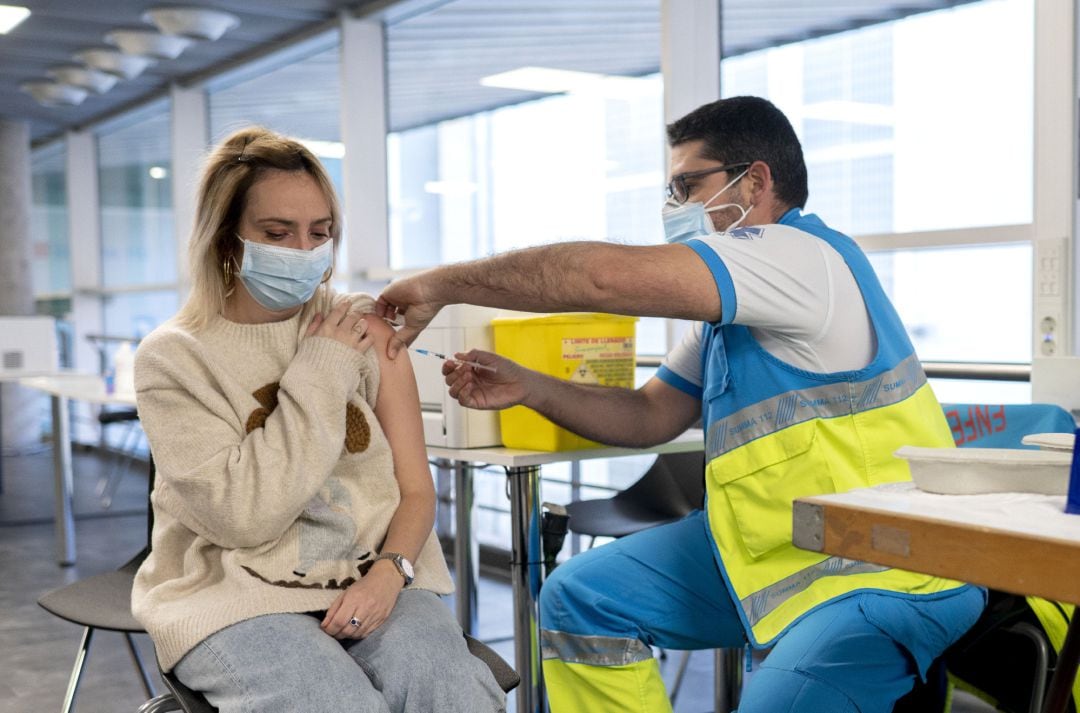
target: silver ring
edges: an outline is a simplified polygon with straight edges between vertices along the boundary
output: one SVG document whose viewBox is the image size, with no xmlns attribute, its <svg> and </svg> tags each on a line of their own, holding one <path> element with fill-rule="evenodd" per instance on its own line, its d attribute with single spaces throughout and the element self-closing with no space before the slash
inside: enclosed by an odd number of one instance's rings
<svg viewBox="0 0 1080 713">
<path fill-rule="evenodd" d="M 359 628 L 361 624 L 361 621 L 359 620 L 354 616 L 355 617 L 351 617 L 348 623 L 353 627 L 355 628 Z"/>
</svg>

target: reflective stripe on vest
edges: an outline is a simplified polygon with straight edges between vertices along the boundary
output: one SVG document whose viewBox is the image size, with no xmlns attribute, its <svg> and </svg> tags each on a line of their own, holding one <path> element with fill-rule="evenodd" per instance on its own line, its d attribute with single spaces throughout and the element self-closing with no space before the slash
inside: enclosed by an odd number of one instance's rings
<svg viewBox="0 0 1080 713">
<path fill-rule="evenodd" d="M 831 557 L 823 561 L 799 571 L 742 599 L 740 604 L 751 626 L 755 625 L 776 608 L 798 594 L 805 591 L 816 581 L 825 577 L 884 572 L 890 567 L 837 557 Z"/>
<path fill-rule="evenodd" d="M 927 380 L 917 356 L 913 354 L 888 371 L 862 382 L 841 382 L 805 389 L 789 391 L 762 402 L 745 407 L 727 417 L 710 424 L 706 438 L 706 452 L 708 461 L 757 439 L 796 424 L 817 418 L 831 418 L 869 409 L 898 403 L 913 395 Z"/>
</svg>

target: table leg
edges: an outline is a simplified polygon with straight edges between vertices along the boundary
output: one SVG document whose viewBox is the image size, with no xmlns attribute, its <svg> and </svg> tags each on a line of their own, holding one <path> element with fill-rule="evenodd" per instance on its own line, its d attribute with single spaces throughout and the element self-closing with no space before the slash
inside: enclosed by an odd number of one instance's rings
<svg viewBox="0 0 1080 713">
<path fill-rule="evenodd" d="M 431 463 L 435 468 L 435 483 L 437 507 L 436 511 L 435 530 L 440 540 L 452 538 L 454 517 L 451 505 L 453 501 L 453 485 L 452 462 L 446 459 L 438 458 Z M 456 506 L 453 509 L 456 513 Z"/>
<path fill-rule="evenodd" d="M 458 620 L 465 633 L 474 636 L 478 634 L 477 607 L 479 576 L 479 547 L 473 535 L 472 525 L 474 492 L 472 466 L 463 462 L 455 462 L 453 467 L 454 475 L 454 507 L 455 521 L 454 560 L 456 587 L 455 602 Z"/>
<path fill-rule="evenodd" d="M 1078 667 L 1080 663 L 1080 621 L 1075 610 L 1073 618 L 1069 626 L 1063 646 L 1059 654 L 1056 667 L 1050 685 L 1049 691 L 1043 709 L 1043 713 L 1064 713 L 1067 709 L 1067 705 L 1072 693 L 1073 684 L 1076 678 Z"/>
<path fill-rule="evenodd" d="M 544 569 L 541 534 L 540 466 L 507 467 L 510 490 L 512 539 L 510 568 L 512 581 L 515 649 L 515 666 L 522 681 L 516 691 L 517 713 L 546 713 L 547 706 L 542 677 L 538 604 Z"/>
<path fill-rule="evenodd" d="M 73 509 L 73 483 L 68 408 L 68 399 L 54 395 L 51 395 L 53 438 L 54 484 L 54 521 L 56 556 L 58 563 L 62 566 L 74 565 L 76 561 L 76 554 Z"/>
</svg>

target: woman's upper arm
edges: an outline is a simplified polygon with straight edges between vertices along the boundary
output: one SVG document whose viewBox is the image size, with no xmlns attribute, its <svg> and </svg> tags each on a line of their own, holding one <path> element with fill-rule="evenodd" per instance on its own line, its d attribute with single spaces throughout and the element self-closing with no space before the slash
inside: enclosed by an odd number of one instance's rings
<svg viewBox="0 0 1080 713">
<path fill-rule="evenodd" d="M 433 487 L 427 460 L 419 398 L 416 382 L 408 353 L 403 351 L 393 361 L 386 356 L 386 345 L 395 332 L 392 327 L 373 314 L 364 317 L 368 324 L 368 331 L 375 341 L 373 348 L 378 355 L 380 372 L 379 391 L 374 411 L 391 447 L 395 466 L 395 473 L 402 491 L 429 491 L 433 494 Z"/>
</svg>

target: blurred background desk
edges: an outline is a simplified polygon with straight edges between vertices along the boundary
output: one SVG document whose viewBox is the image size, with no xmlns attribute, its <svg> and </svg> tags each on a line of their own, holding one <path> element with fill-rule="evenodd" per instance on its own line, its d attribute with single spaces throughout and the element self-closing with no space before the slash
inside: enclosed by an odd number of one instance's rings
<svg viewBox="0 0 1080 713">
<path fill-rule="evenodd" d="M 73 480 L 71 456 L 71 441 L 68 408 L 68 400 L 77 400 L 95 404 L 123 406 L 131 408 L 135 406 L 135 393 L 121 394 L 110 394 L 106 392 L 104 380 L 100 376 L 70 372 L 63 372 L 52 375 L 25 377 L 18 380 L 20 385 L 48 393 L 51 398 L 53 438 L 55 534 L 56 561 L 63 566 L 73 565 L 76 559 L 73 505 Z"/>
<path fill-rule="evenodd" d="M 450 461 L 453 465 L 455 481 L 455 553 L 456 607 L 459 620 L 466 633 L 474 634 L 476 630 L 476 598 L 478 575 L 476 545 L 472 533 L 472 468 L 478 465 L 504 466 L 508 477 L 511 512 L 511 569 L 514 621 L 515 666 L 522 680 L 516 692 L 518 713 L 543 713 L 547 710 L 542 680 L 539 629 L 538 597 L 544 574 L 541 529 L 540 467 L 549 464 L 634 455 L 701 451 L 704 447 L 702 430 L 690 430 L 670 442 L 646 449 L 600 448 L 571 451 L 547 452 L 494 448 L 456 449 L 428 446 L 428 457 Z"/>
<path fill-rule="evenodd" d="M 1080 605 L 1080 516 L 1064 514 L 1065 497 L 1014 493 L 978 495 L 936 495 L 918 490 L 913 483 L 904 482 L 830 495 L 802 498 L 794 501 L 793 540 L 796 546 L 818 552 L 961 580 L 1021 595 L 1031 595 Z M 1044 713 L 1064 713 L 1080 657 L 1080 627 L 1073 617 L 1044 706 Z"/>
</svg>

